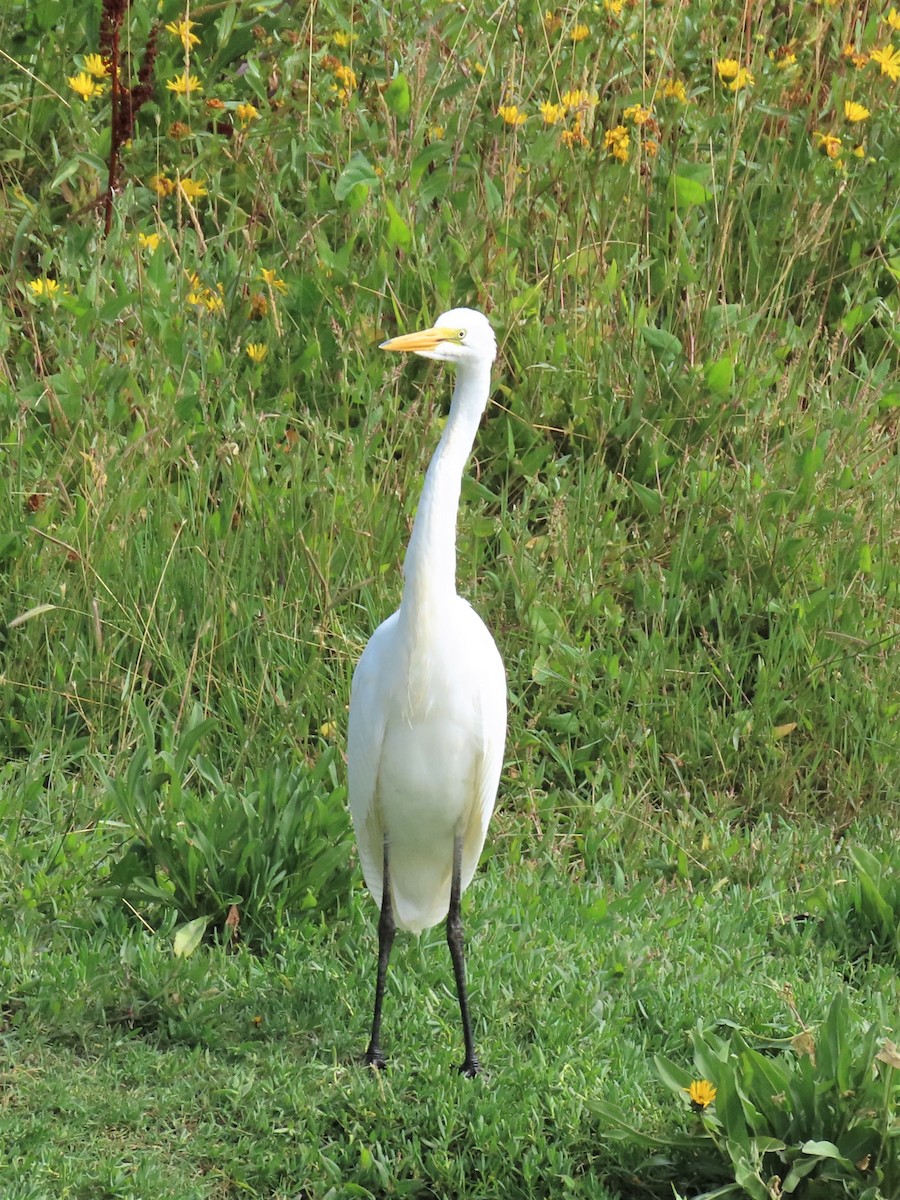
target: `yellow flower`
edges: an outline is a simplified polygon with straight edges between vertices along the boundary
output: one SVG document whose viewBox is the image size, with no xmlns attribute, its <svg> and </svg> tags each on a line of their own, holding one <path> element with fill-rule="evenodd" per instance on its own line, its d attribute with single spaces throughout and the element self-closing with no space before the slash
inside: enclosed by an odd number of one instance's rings
<svg viewBox="0 0 900 1200">
<path fill-rule="evenodd" d="M 501 117 L 506 124 L 517 127 L 523 124 L 527 119 L 527 115 L 521 112 L 516 105 L 500 105 L 497 110 L 497 115 Z"/>
<path fill-rule="evenodd" d="M 734 59 L 727 58 L 718 60 L 715 65 L 720 81 L 736 78 L 740 69 L 740 64 Z"/>
<path fill-rule="evenodd" d="M 717 1089 L 710 1081 L 700 1079 L 692 1081 L 689 1087 L 683 1089 L 689 1096 L 692 1108 L 698 1112 L 703 1111 L 716 1099 Z"/>
<path fill-rule="evenodd" d="M 659 151 L 659 144 L 654 138 L 646 138 L 643 143 L 643 151 L 650 157 L 656 157 Z"/>
<path fill-rule="evenodd" d="M 48 278 L 45 276 L 28 281 L 28 286 L 31 291 L 34 298 L 52 298 L 56 296 L 59 290 L 59 283 L 57 280 Z"/>
<path fill-rule="evenodd" d="M 599 98 L 596 93 L 588 93 L 586 90 L 580 89 L 567 90 L 561 97 L 560 101 L 568 110 L 577 109 L 590 105 L 592 106 L 597 104 Z"/>
<path fill-rule="evenodd" d="M 882 19 L 894 30 L 900 30 L 900 14 L 893 6 Z"/>
<path fill-rule="evenodd" d="M 863 105 L 859 103 L 851 101 L 844 101 L 844 113 L 847 120 L 853 123 L 864 121 L 870 116 L 870 111 Z"/>
<path fill-rule="evenodd" d="M 769 51 L 769 57 L 774 63 L 777 69 L 783 70 L 797 63 L 797 55 L 788 48 L 781 48 L 776 51 Z"/>
<path fill-rule="evenodd" d="M 262 363 L 266 356 L 268 351 L 267 345 L 263 343 L 248 342 L 245 347 L 246 354 L 254 364 L 258 365 Z"/>
<path fill-rule="evenodd" d="M 871 60 L 878 63 L 882 74 L 887 74 L 891 80 L 896 82 L 900 77 L 900 52 L 890 45 L 871 51 Z"/>
<path fill-rule="evenodd" d="M 206 185 L 202 182 L 191 178 L 179 179 L 179 186 L 182 194 L 189 200 L 195 200 L 209 194 Z"/>
<path fill-rule="evenodd" d="M 674 78 L 664 81 L 662 88 L 662 96 L 666 99 L 674 99 L 681 103 L 687 103 L 687 98 L 685 85 L 683 81 Z"/>
<path fill-rule="evenodd" d="M 813 138 L 817 148 L 823 151 L 830 159 L 837 159 L 841 151 L 841 139 L 833 134 L 825 134 L 817 131 L 813 133 Z"/>
<path fill-rule="evenodd" d="M 652 117 L 652 108 L 645 108 L 639 104 L 635 104 L 626 108 L 623 114 L 626 120 L 632 120 L 635 125 L 641 126 L 647 123 Z"/>
<path fill-rule="evenodd" d="M 154 191 L 162 198 L 172 195 L 176 189 L 177 185 L 175 181 L 162 174 L 156 174 L 150 178 L 149 187 Z"/>
<path fill-rule="evenodd" d="M 277 276 L 277 272 L 273 269 L 261 268 L 261 276 L 263 280 L 270 288 L 274 288 L 282 293 L 286 293 L 288 289 L 284 281 Z"/>
<path fill-rule="evenodd" d="M 555 33 L 562 26 L 562 18 L 557 15 L 553 10 L 546 10 L 543 17 L 544 30 L 549 34 Z"/>
<path fill-rule="evenodd" d="M 755 82 L 753 74 L 747 69 L 743 67 L 739 67 L 737 74 L 727 86 L 729 90 L 736 92 L 747 86 L 753 86 Z"/>
<path fill-rule="evenodd" d="M 196 35 L 192 33 L 192 28 L 198 23 L 188 20 L 182 20 L 180 21 L 174 21 L 166 24 L 166 30 L 181 40 L 186 52 L 189 51 L 192 46 L 200 43 L 200 38 Z"/>
<path fill-rule="evenodd" d="M 253 104 L 249 103 L 241 103 L 236 106 L 235 113 L 242 125 L 246 125 L 260 116 L 259 112 Z"/>
<path fill-rule="evenodd" d="M 98 79 L 103 79 L 109 76 L 109 67 L 107 63 L 100 54 L 90 54 L 84 56 L 84 68 L 87 73 Z"/>
<path fill-rule="evenodd" d="M 624 6 L 624 0 L 604 0 L 604 8 L 615 16 L 620 16 Z"/>
<path fill-rule="evenodd" d="M 588 139 L 584 136 L 580 116 L 576 116 L 576 118 L 571 129 L 564 130 L 561 135 L 561 139 L 564 145 L 570 148 L 577 146 L 585 147 L 589 146 Z"/>
<path fill-rule="evenodd" d="M 95 81 L 87 72 L 81 72 L 74 76 L 66 78 L 70 88 L 85 102 L 102 94 L 104 90 L 103 86 Z"/>
<path fill-rule="evenodd" d="M 580 23 L 572 27 L 570 31 L 570 37 L 573 42 L 579 42 L 589 37 L 590 33 L 590 29 L 588 25 Z"/>
<path fill-rule="evenodd" d="M 539 109 L 545 125 L 554 125 L 564 119 L 566 112 L 565 106 L 561 104 L 557 104 L 546 101 L 539 104 Z"/>
<path fill-rule="evenodd" d="M 167 131 L 168 136 L 176 140 L 180 140 L 191 136 L 191 129 L 189 125 L 179 121 L 176 121 L 171 123 Z"/>
<path fill-rule="evenodd" d="M 160 243 L 161 239 L 161 235 L 155 232 L 148 234 L 138 232 L 138 240 L 141 247 L 150 251 L 151 253 L 156 250 Z"/>
<path fill-rule="evenodd" d="M 192 79 L 187 71 L 180 75 L 166 82 L 166 88 L 175 93 L 187 97 L 192 93 L 198 94 L 202 92 L 202 86 L 196 79 Z"/>
<path fill-rule="evenodd" d="M 859 69 L 865 66 L 868 61 L 868 55 L 864 53 L 857 51 L 852 44 L 847 44 L 842 52 L 844 57 L 849 58 L 855 68 Z"/>
<path fill-rule="evenodd" d="M 339 47 L 344 48 L 348 47 L 355 40 L 357 35 L 341 31 L 335 31 L 331 36 L 332 42 Z"/>
<path fill-rule="evenodd" d="M 604 147 L 610 156 L 624 163 L 628 161 L 629 157 L 630 136 L 626 126 L 618 125 L 613 129 L 606 131 L 604 135 Z"/>
<path fill-rule="evenodd" d="M 865 148 L 864 144 L 860 144 L 855 147 L 850 152 L 855 156 L 859 158 L 865 158 Z"/>
<path fill-rule="evenodd" d="M 429 141 L 439 141 L 443 139 L 445 135 L 445 126 L 435 124 L 428 127 L 427 134 Z"/>
<path fill-rule="evenodd" d="M 350 67 L 343 64 L 336 64 L 333 69 L 333 73 L 343 87 L 349 92 L 357 89 L 357 78 L 354 71 Z"/>
</svg>

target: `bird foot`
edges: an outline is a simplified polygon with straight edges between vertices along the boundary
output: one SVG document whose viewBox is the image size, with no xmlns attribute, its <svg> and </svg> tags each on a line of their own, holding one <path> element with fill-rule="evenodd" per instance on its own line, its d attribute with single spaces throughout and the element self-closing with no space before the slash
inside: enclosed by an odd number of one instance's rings
<svg viewBox="0 0 900 1200">
<path fill-rule="evenodd" d="M 465 1060 L 458 1068 L 458 1072 L 468 1078 L 474 1078 L 481 1072 L 482 1068 L 480 1063 L 476 1057 L 473 1055 Z"/>
<path fill-rule="evenodd" d="M 364 1057 L 365 1065 L 372 1067 L 378 1070 L 384 1070 L 387 1065 L 386 1059 L 379 1048 L 370 1046 Z"/>
</svg>

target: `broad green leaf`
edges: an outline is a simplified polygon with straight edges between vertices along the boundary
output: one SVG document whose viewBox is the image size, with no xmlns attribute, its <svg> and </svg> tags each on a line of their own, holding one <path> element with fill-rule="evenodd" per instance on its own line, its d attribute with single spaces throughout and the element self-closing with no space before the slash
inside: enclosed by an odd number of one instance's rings
<svg viewBox="0 0 900 1200">
<path fill-rule="evenodd" d="M 672 180 L 672 194 L 675 208 L 684 208 L 705 203 L 712 199 L 714 194 L 701 183 L 693 179 L 688 178 L 683 175 L 673 175 Z"/>
<path fill-rule="evenodd" d="M 679 339 L 670 332 L 651 325 L 643 325 L 640 330 L 642 338 L 650 348 L 662 356 L 675 357 L 682 353 L 682 345 Z"/>
<path fill-rule="evenodd" d="M 714 394 L 724 398 L 730 396 L 734 380 L 734 364 L 732 358 L 728 356 L 723 357 L 707 363 L 704 369 L 705 380 L 708 389 Z"/>
<path fill-rule="evenodd" d="M 370 188 L 378 182 L 378 178 L 372 166 L 361 154 L 356 154 L 341 173 L 334 186 L 334 197 L 339 203 L 347 200 L 356 188 L 360 189 L 359 195 L 363 201 L 367 198 Z"/>
<path fill-rule="evenodd" d="M 404 74 L 398 73 L 391 81 L 383 94 L 385 102 L 390 112 L 400 119 L 404 119 L 408 116 L 410 109 L 410 90 L 408 80 Z"/>
<path fill-rule="evenodd" d="M 394 205 L 390 200 L 386 200 L 386 207 L 388 215 L 387 243 L 392 248 L 406 248 L 411 244 L 412 238 L 411 230 Z"/>
<path fill-rule="evenodd" d="M 202 916 L 184 924 L 176 929 L 173 940 L 173 950 L 176 957 L 189 957 L 201 943 L 210 918 Z"/>
</svg>

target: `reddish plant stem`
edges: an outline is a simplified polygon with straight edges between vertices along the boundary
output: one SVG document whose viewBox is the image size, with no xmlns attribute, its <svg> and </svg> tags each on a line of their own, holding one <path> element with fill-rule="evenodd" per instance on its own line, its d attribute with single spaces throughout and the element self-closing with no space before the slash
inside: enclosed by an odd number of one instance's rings
<svg viewBox="0 0 900 1200">
<path fill-rule="evenodd" d="M 111 30 L 110 47 L 111 99 L 111 119 L 108 181 L 105 202 L 104 236 L 108 236 L 111 229 L 115 189 L 119 171 L 119 135 L 121 127 L 119 117 L 120 96 L 119 77 L 119 36 L 120 26 L 117 22 Z"/>
</svg>

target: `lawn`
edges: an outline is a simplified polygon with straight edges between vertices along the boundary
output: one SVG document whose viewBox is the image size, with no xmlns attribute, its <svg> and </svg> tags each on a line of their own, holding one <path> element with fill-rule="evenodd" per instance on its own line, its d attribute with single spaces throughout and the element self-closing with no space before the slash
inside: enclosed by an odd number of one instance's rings
<svg viewBox="0 0 900 1200">
<path fill-rule="evenodd" d="M 712 2 L 478 5 L 215 3 L 31 0 L 0 13 L 0 348 L 0 1194 L 13 1200 L 49 1198 L 597 1197 L 895 1200 L 900 1193 L 900 888 L 897 798 L 900 787 L 900 320 L 900 9 L 822 3 L 766 10 Z M 402 563 L 424 471 L 446 415 L 448 372 L 378 353 L 378 342 L 465 303 L 485 310 L 499 338 L 492 396 L 463 485 L 458 541 L 458 587 L 489 623 L 508 669 L 510 726 L 498 808 L 464 910 L 481 1077 L 461 1080 L 458 1012 L 443 929 L 397 939 L 386 999 L 383 1073 L 362 1067 L 374 987 L 377 913 L 360 880 L 346 805 L 345 737 L 350 674 L 371 632 L 399 603 Z"/>
</svg>

